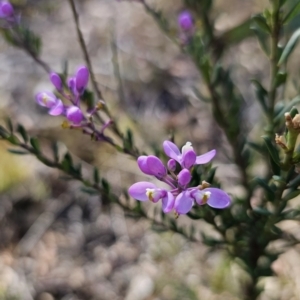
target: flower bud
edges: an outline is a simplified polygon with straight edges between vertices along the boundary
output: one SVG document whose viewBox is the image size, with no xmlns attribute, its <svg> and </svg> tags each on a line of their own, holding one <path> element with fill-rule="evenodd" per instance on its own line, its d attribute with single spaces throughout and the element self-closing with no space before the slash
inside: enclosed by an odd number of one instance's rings
<svg viewBox="0 0 300 300">
<path fill-rule="evenodd" d="M 0 18 L 3 17 L 1 18 L 11 17 L 14 13 L 14 11 L 13 7 L 10 2 L 6 1 L 2 1 L 0 4 Z"/>
<path fill-rule="evenodd" d="M 186 186 L 191 180 L 191 175 L 189 171 L 190 170 L 184 169 L 183 170 L 182 169 L 178 175 L 178 183 L 182 186 Z"/>
<path fill-rule="evenodd" d="M 62 81 L 60 77 L 57 73 L 52 72 L 49 77 L 51 82 L 58 91 L 62 90 Z"/>
<path fill-rule="evenodd" d="M 170 159 L 167 164 L 168 170 L 171 170 L 169 171 L 174 172 L 176 169 L 176 161 L 174 159 Z"/>
<path fill-rule="evenodd" d="M 181 29 L 185 31 L 188 31 L 192 29 L 194 25 L 193 19 L 191 14 L 187 11 L 184 11 L 180 13 L 178 19 L 178 23 Z"/>
<path fill-rule="evenodd" d="M 66 116 L 68 120 L 75 124 L 80 124 L 83 119 L 83 114 L 79 107 L 75 106 L 72 106 L 68 108 L 66 112 Z"/>
<path fill-rule="evenodd" d="M 83 66 L 84 67 L 81 67 L 77 70 L 75 78 L 76 78 L 76 87 L 77 91 L 81 94 L 83 93 L 88 83 L 89 77 L 89 71 L 87 67 Z"/>
</svg>

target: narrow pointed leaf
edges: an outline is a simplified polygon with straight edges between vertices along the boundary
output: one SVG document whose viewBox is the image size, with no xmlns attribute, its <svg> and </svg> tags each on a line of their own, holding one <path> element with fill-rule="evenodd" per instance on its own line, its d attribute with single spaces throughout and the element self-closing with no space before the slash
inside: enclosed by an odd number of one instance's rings
<svg viewBox="0 0 300 300">
<path fill-rule="evenodd" d="M 279 60 L 278 65 L 280 65 L 287 60 L 290 55 L 294 49 L 298 42 L 300 37 L 300 29 L 299 29 L 297 30 L 296 30 L 289 40 L 285 47 L 284 48 L 283 52 Z"/>
<path fill-rule="evenodd" d="M 279 166 L 280 164 L 280 160 L 277 148 L 274 146 L 270 138 L 271 137 L 266 136 L 262 136 L 266 145 L 268 151 L 273 161 Z"/>
</svg>

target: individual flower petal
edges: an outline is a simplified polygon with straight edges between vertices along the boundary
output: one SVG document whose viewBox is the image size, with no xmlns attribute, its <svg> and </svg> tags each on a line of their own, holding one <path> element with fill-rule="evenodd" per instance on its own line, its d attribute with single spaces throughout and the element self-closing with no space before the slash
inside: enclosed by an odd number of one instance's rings
<svg viewBox="0 0 300 300">
<path fill-rule="evenodd" d="M 183 154 L 181 163 L 183 167 L 189 169 L 195 164 L 196 160 L 196 154 L 194 150 L 189 150 L 187 151 Z"/>
<path fill-rule="evenodd" d="M 75 124 L 80 124 L 83 119 L 83 114 L 79 107 L 75 106 L 72 106 L 67 109 L 66 114 L 67 119 Z"/>
<path fill-rule="evenodd" d="M 214 208 L 221 209 L 225 208 L 229 206 L 231 202 L 229 195 L 222 190 L 217 188 L 207 188 L 202 191 L 206 192 L 210 192 L 211 194 L 207 201 L 207 204 L 212 207 Z"/>
<path fill-rule="evenodd" d="M 179 162 L 180 162 L 181 154 L 179 148 L 173 143 L 169 141 L 164 141 L 163 146 L 165 154 L 169 157 L 174 159 Z"/>
<path fill-rule="evenodd" d="M 183 170 L 182 169 L 178 175 L 178 183 L 183 187 L 187 185 L 191 180 L 191 175 L 189 171 L 190 170 L 184 169 Z"/>
<path fill-rule="evenodd" d="M 148 156 L 139 156 L 137 160 L 138 165 L 141 171 L 146 174 L 149 175 L 153 175 L 153 174 L 148 167 L 147 162 L 147 160 Z"/>
<path fill-rule="evenodd" d="M 182 29 L 187 31 L 188 30 L 192 29 L 194 25 L 193 23 L 193 19 L 191 14 L 187 11 L 184 11 L 180 13 L 178 17 L 178 23 L 181 28 Z"/>
<path fill-rule="evenodd" d="M 134 184 L 128 189 L 128 191 L 129 195 L 137 200 L 144 201 L 150 200 L 149 199 L 146 193 L 147 189 L 152 189 L 157 187 L 152 183 L 148 182 L 138 182 Z"/>
<path fill-rule="evenodd" d="M 202 155 L 196 157 L 196 164 L 205 164 L 211 161 L 212 159 L 216 154 L 216 150 L 212 150 Z"/>
<path fill-rule="evenodd" d="M 168 213 L 173 209 L 174 205 L 175 199 L 172 193 L 168 192 L 167 192 L 166 196 L 162 198 L 162 209 L 164 213 Z"/>
<path fill-rule="evenodd" d="M 89 77 L 89 71 L 87 67 L 83 66 L 77 70 L 75 78 L 76 78 L 76 88 L 77 90 L 80 94 L 83 93 L 83 92 L 86 87 L 88 83 Z"/>
<path fill-rule="evenodd" d="M 51 108 L 57 104 L 57 99 L 55 95 L 51 92 L 41 92 L 36 95 L 36 101 L 39 105 L 44 107 Z"/>
<path fill-rule="evenodd" d="M 60 115 L 62 114 L 64 110 L 64 106 L 61 100 L 59 99 L 57 99 L 56 105 L 55 105 L 50 109 L 48 113 L 51 115 L 56 116 Z"/>
<path fill-rule="evenodd" d="M 206 204 L 211 194 L 211 192 L 209 191 L 200 190 L 197 188 L 192 189 L 194 190 L 190 190 L 191 195 L 194 200 L 195 200 L 198 205 L 202 205 Z"/>
<path fill-rule="evenodd" d="M 178 214 L 184 214 L 188 213 L 191 209 L 193 205 L 194 201 L 193 199 L 188 191 L 185 191 L 181 193 L 176 197 L 174 206 L 175 210 Z"/>
<path fill-rule="evenodd" d="M 147 160 L 147 166 L 149 170 L 152 174 L 153 175 L 159 178 L 163 178 L 167 173 L 167 171 L 161 160 L 158 157 L 151 155 L 149 157 L 148 155 L 146 162 Z"/>
<path fill-rule="evenodd" d="M 171 170 L 169 171 L 174 172 L 176 169 L 176 161 L 174 159 L 170 159 L 167 164 L 168 170 Z"/>
<path fill-rule="evenodd" d="M 62 81 L 60 77 L 57 73 L 51 72 L 49 76 L 51 82 L 58 91 L 62 90 Z"/>
<path fill-rule="evenodd" d="M 166 190 L 158 188 L 147 188 L 146 190 L 146 194 L 149 200 L 155 203 L 156 203 L 161 199 L 166 196 L 167 192 Z"/>
<path fill-rule="evenodd" d="M 68 86 L 70 91 L 75 95 L 77 95 L 76 84 L 76 79 L 73 77 L 72 77 L 68 79 L 67 84 Z"/>
</svg>

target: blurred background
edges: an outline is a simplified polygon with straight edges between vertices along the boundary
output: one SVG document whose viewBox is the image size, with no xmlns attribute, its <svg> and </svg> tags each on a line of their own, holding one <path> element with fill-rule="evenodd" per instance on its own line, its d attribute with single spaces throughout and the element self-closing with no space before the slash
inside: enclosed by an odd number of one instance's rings
<svg viewBox="0 0 300 300">
<path fill-rule="evenodd" d="M 193 243 L 174 233 L 152 231 L 150 223 L 142 219 L 129 219 L 118 207 L 102 208 L 99 197 L 84 194 L 78 182 L 64 180 L 62 174 L 41 164 L 33 157 L 12 155 L 5 150 L 10 146 L 1 141 L 0 146 L 0 299 L 49 300 L 58 299 L 133 300 L 238 299 L 241 292 L 238 282 L 243 274 L 236 264 L 228 259 L 223 252 L 210 253 L 201 242 Z M 198 72 L 191 61 L 162 32 L 140 3 L 108 0 L 77 0 L 81 24 L 99 86 L 109 107 L 122 130 L 133 129 L 138 148 L 146 152 L 154 151 L 149 147 L 159 148 L 172 131 L 179 146 L 190 140 L 199 154 L 215 148 L 219 151 L 213 165 L 217 166 L 217 176 L 226 191 L 235 195 L 244 192 L 237 182 L 239 175 L 230 160 L 231 155 L 222 133 L 212 118 L 209 104 L 199 100 L 196 90 L 201 90 L 205 95 Z M 0 121 L 7 115 L 16 123 L 22 123 L 30 133 L 45 141 L 45 152 L 50 141 L 59 140 L 62 153 L 66 146 L 76 158 L 84 160 L 84 169 L 87 174 L 95 164 L 117 191 L 146 178 L 138 169 L 134 160 L 104 144 L 92 142 L 79 132 L 61 129 L 62 118 L 48 116 L 45 110 L 35 105 L 34 96 L 39 91 L 52 89 L 47 73 L 20 49 L 12 48 L 0 37 Z M 85 63 L 78 43 L 71 11 L 67 1 L 51 0 L 12 0 L 23 22 L 43 39 L 42 59 L 58 72 L 62 72 L 64 64 L 68 63 L 69 74 L 75 73 L 77 67 Z M 250 37 L 228 48 L 223 59 L 224 64 L 232 68 L 232 76 L 244 98 L 244 121 L 253 139 L 259 138 L 263 122 L 258 105 L 254 101 L 254 92 L 250 85 L 250 79 L 255 78 L 268 82 L 268 63 L 255 38 Z M 300 299 L 300 256 L 296 248 L 280 257 L 273 267 L 279 277 L 262 280 L 266 288 L 261 299 Z M 268 5 L 268 1 L 254 0 L 217 0 L 214 7 L 215 29 L 219 35 L 244 21 Z M 157 0 L 146 2 L 156 9 L 162 11 L 177 34 L 177 16 L 184 7 L 180 0 Z M 187 220 L 182 216 L 179 221 L 183 223 L 193 223 L 200 231 L 213 231 L 205 223 Z M 265 171 L 264 163 L 251 170 L 255 175 Z M 291 85 L 286 94 L 295 95 L 296 89 Z M 297 79 L 299 69 L 295 67 L 290 74 Z M 298 50 L 293 56 L 296 67 Z M 291 230 L 297 229 L 294 224 L 290 224 Z"/>
</svg>

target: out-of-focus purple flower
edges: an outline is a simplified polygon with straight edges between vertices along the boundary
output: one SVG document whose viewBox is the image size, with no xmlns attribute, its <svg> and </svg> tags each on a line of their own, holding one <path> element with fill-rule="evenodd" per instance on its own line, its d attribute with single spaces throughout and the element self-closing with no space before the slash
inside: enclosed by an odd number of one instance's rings
<svg viewBox="0 0 300 300">
<path fill-rule="evenodd" d="M 1 1 L 0 4 L 0 18 L 9 18 L 13 16 L 14 12 L 13 6 L 12 6 L 10 2 L 6 1 Z"/>
<path fill-rule="evenodd" d="M 170 212 L 173 208 L 174 204 L 174 198 L 173 194 L 168 191 L 164 189 L 157 188 L 153 183 L 147 182 L 137 182 L 130 187 L 128 191 L 130 196 L 140 201 L 145 201 L 149 200 L 155 203 L 159 201 L 160 200 L 162 200 L 162 208 L 165 213 L 166 213 Z"/>
<path fill-rule="evenodd" d="M 56 97 L 53 93 L 49 92 L 41 92 L 36 95 L 36 102 L 41 106 L 49 108 L 48 114 L 55 116 L 60 115 L 64 112 L 64 106 L 61 100 L 57 98 Z"/>
<path fill-rule="evenodd" d="M 62 83 L 62 81 L 60 77 L 57 73 L 53 72 L 51 72 L 49 76 L 51 82 L 58 91 L 61 91 L 63 86 Z"/>
<path fill-rule="evenodd" d="M 66 116 L 68 120 L 75 124 L 80 124 L 82 121 L 84 117 L 82 112 L 80 108 L 76 106 L 72 106 L 68 108 L 67 108 L 66 112 Z"/>
<path fill-rule="evenodd" d="M 190 142 L 187 142 L 182 148 L 182 152 L 180 152 L 179 148 L 173 143 L 169 141 L 165 141 L 163 144 L 164 151 L 168 157 L 169 157 L 175 160 L 179 163 L 180 163 L 182 167 L 189 169 L 191 167 L 195 164 L 205 164 L 209 162 L 215 156 L 216 152 L 216 150 L 212 150 L 202 155 L 198 156 L 196 156 L 196 154 Z"/>
<path fill-rule="evenodd" d="M 187 11 L 184 11 L 180 13 L 178 17 L 178 23 L 181 29 L 185 31 L 187 31 L 191 30 L 194 26 L 193 18 L 191 14 Z"/>
<path fill-rule="evenodd" d="M 76 88 L 79 94 L 82 94 L 84 91 L 88 83 L 89 77 L 89 71 L 87 67 L 83 66 L 79 68 L 78 69 L 75 76 L 76 80 L 75 79 Z"/>
</svg>

